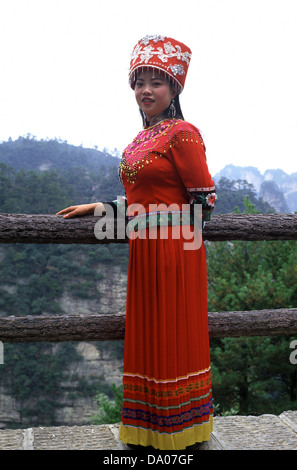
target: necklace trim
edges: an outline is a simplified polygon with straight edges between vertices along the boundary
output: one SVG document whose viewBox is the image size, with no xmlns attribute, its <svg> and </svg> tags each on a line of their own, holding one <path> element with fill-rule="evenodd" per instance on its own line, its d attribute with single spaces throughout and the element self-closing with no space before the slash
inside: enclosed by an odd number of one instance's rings
<svg viewBox="0 0 297 470">
<path fill-rule="evenodd" d="M 171 118 L 165 115 L 163 114 L 165 113 L 161 113 L 161 114 L 154 116 L 150 121 L 146 121 L 146 126 L 145 124 L 144 129 L 147 129 L 165 120 L 172 120 L 172 116 Z"/>
</svg>

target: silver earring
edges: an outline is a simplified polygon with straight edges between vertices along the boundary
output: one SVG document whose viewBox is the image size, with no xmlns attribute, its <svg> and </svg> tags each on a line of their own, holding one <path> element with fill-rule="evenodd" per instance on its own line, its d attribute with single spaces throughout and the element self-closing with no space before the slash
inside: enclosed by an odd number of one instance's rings
<svg viewBox="0 0 297 470">
<path fill-rule="evenodd" d="M 174 118 L 176 114 L 176 109 L 174 99 L 172 99 L 169 111 L 170 117 Z"/>
</svg>

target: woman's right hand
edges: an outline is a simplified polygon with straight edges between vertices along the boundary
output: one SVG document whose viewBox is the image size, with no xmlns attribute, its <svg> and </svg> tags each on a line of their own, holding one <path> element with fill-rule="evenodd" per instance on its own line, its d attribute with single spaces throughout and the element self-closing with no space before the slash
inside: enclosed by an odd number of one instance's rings
<svg viewBox="0 0 297 470">
<path fill-rule="evenodd" d="M 85 204 L 73 206 L 68 207 L 58 212 L 56 215 L 63 215 L 64 217 L 65 218 L 78 217 L 86 215 L 93 215 L 96 207 L 97 206 L 103 203 L 94 203 L 92 204 Z"/>
</svg>

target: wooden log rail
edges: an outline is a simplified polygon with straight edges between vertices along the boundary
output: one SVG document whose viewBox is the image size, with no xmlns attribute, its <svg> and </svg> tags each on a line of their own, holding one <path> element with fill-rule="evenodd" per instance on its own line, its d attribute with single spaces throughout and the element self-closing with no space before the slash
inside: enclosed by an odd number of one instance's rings
<svg viewBox="0 0 297 470">
<path fill-rule="evenodd" d="M 127 243 L 127 238 L 117 238 L 116 221 L 113 229 L 109 223 L 106 224 L 106 239 L 98 240 L 94 234 L 95 223 L 101 218 L 93 216 L 66 219 L 62 216 L 50 215 L 40 215 L 10 214 L 0 213 L 0 243 L 72 244 Z M 204 240 L 215 241 L 238 240 L 252 241 L 267 240 L 297 240 L 297 214 L 225 214 L 214 216 L 206 225 L 203 231 Z"/>
<path fill-rule="evenodd" d="M 0 342 L 48 342 L 114 340 L 124 339 L 125 331 L 125 313 L 110 315 L 64 315 L 18 316 L 0 317 Z M 100 217 L 91 216 L 68 219 L 54 215 L 40 215 L 10 214 L 0 213 L 0 243 L 71 244 L 126 243 L 129 239 L 117 237 L 117 227 L 107 222 L 106 239 L 98 240 L 94 234 L 94 228 Z M 248 241 L 275 240 L 297 240 L 297 214 L 226 214 L 214 216 L 206 225 L 203 231 L 205 240 L 212 241 L 243 240 Z M 219 312 L 209 312 L 209 329 L 211 337 L 267 336 L 274 335 L 292 335 L 297 334 L 297 308 L 286 309 L 251 311 Z"/>
<path fill-rule="evenodd" d="M 18 343 L 33 342 L 91 341 L 120 340 L 124 339 L 125 331 L 125 314 L 120 314 L 98 315 L 100 314 L 84 315 L 48 315 L 16 317 L 17 316 L 0 317 L 0 338 L 3 343 L 10 342 Z M 285 335 L 292 335 L 297 334 L 297 308 L 286 309 L 222 312 L 209 312 L 209 329 L 210 337 L 216 338 L 225 337 L 256 336 Z"/>
</svg>

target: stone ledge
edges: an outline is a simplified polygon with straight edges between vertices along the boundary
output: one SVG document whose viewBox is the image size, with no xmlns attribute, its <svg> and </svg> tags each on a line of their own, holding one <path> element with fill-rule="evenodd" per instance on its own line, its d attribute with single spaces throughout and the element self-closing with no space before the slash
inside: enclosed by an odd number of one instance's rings
<svg viewBox="0 0 297 470">
<path fill-rule="evenodd" d="M 269 414 L 258 416 L 231 416 L 214 418 L 214 427 L 210 441 L 191 447 L 191 451 L 200 450 L 297 450 L 297 411 L 287 411 L 278 416 Z M 0 430 L 0 450 L 120 450 L 124 451 L 130 449 L 119 440 L 119 424 L 77 426 L 42 427 L 12 430 Z"/>
</svg>

